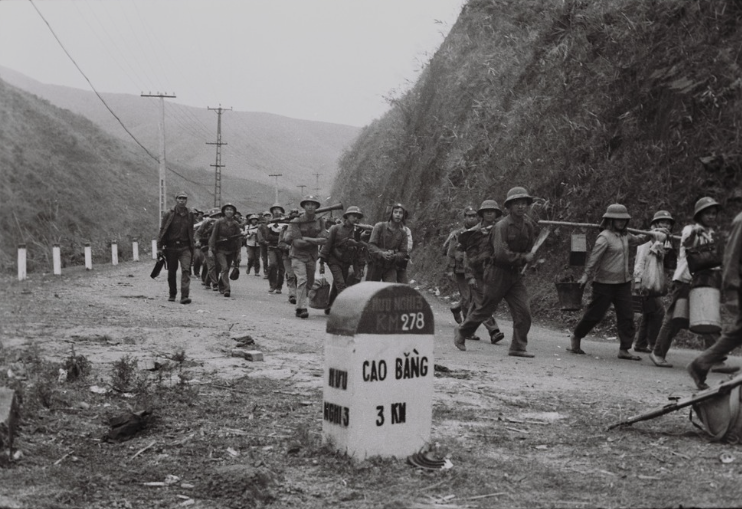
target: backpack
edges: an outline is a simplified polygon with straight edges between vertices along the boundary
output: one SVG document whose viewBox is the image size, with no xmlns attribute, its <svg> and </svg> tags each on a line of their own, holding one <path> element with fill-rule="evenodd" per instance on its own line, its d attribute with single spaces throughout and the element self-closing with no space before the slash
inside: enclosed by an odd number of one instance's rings
<svg viewBox="0 0 742 509">
<path fill-rule="evenodd" d="M 690 418 L 692 423 L 709 434 L 714 442 L 722 441 L 734 444 L 739 443 L 742 438 L 742 417 L 740 417 L 740 385 L 736 385 L 728 392 L 719 394 L 709 399 L 693 404 L 693 410 L 702 423 L 703 427 L 694 422 L 692 412 Z"/>
</svg>

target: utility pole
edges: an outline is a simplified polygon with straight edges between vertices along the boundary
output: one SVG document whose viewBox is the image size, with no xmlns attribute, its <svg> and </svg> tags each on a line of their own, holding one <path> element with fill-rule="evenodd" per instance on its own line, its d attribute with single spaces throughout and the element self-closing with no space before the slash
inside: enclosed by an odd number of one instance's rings
<svg viewBox="0 0 742 509">
<path fill-rule="evenodd" d="M 207 142 L 206 145 L 216 145 L 216 161 L 214 165 L 209 165 L 215 168 L 215 179 L 214 202 L 214 207 L 221 207 L 221 169 L 224 165 L 221 164 L 221 146 L 228 144 L 221 141 L 221 116 L 224 111 L 231 111 L 232 107 L 228 110 L 224 109 L 220 106 L 216 108 L 207 107 L 207 110 L 216 111 L 218 116 L 217 133 L 217 140 L 215 143 Z"/>
<path fill-rule="evenodd" d="M 270 177 L 274 177 L 275 179 L 275 198 L 274 203 L 278 203 L 278 177 L 282 176 L 282 174 L 269 174 Z"/>
<path fill-rule="evenodd" d="M 170 95 L 165 93 L 147 94 L 141 93 L 141 97 L 156 97 L 160 98 L 160 103 L 161 107 L 159 124 L 160 140 L 159 180 L 158 189 L 159 187 L 159 211 L 158 226 L 167 209 L 166 186 L 166 163 L 164 109 L 164 98 L 176 98 L 175 94 Z"/>
<path fill-rule="evenodd" d="M 297 187 L 301 189 L 301 195 L 303 198 L 304 194 L 304 189 L 308 186 L 304 185 L 298 185 Z"/>
<path fill-rule="evenodd" d="M 319 173 L 315 173 L 316 179 L 315 196 L 319 197 L 319 178 L 321 174 Z"/>
</svg>

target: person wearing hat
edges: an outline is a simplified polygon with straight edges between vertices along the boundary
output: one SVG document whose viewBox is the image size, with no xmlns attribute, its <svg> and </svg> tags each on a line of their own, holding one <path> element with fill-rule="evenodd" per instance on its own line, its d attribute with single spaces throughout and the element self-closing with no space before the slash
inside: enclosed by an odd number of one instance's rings
<svg viewBox="0 0 742 509">
<path fill-rule="evenodd" d="M 484 301 L 484 276 L 485 266 L 490 263 L 493 253 L 492 237 L 491 233 L 496 222 L 503 214 L 496 200 L 488 199 L 483 201 L 480 207 L 475 213 L 480 222 L 473 227 L 458 236 L 458 249 L 463 251 L 464 281 L 469 288 L 470 300 L 463 316 L 464 320 L 474 309 L 483 305 Z M 495 318 L 494 313 L 482 322 L 489 334 L 491 343 L 495 344 L 504 339 L 504 335 L 500 330 Z M 479 340 L 478 336 L 473 334 L 466 339 Z"/>
<path fill-rule="evenodd" d="M 217 272 L 213 264 L 209 259 L 207 255 L 208 249 L 208 244 L 216 219 L 221 216 L 221 211 L 217 208 L 213 208 L 205 215 L 204 219 L 198 226 L 195 233 L 196 247 L 202 254 L 203 260 L 203 269 L 201 275 L 202 285 L 210 288 L 213 282 L 215 289 L 217 284 Z"/>
<path fill-rule="evenodd" d="M 693 216 L 694 223 L 685 226 L 681 232 L 680 249 L 677 266 L 673 275 L 669 306 L 650 358 L 657 367 L 673 367 L 670 363 L 665 359 L 674 338 L 680 330 L 689 328 L 689 323 L 687 319 L 678 319 L 674 317 L 678 302 L 682 299 L 688 299 L 693 278 L 689 265 L 688 256 L 694 250 L 702 246 L 712 247 L 714 251 L 718 248 L 718 239 L 715 231 L 720 205 L 716 200 L 710 197 L 702 197 L 695 204 Z M 712 371 L 726 373 L 734 373 L 739 367 L 730 367 L 721 362 L 717 365 L 712 367 Z M 718 338 L 720 334 L 701 334 L 706 348 L 714 344 Z M 719 273 L 721 269 L 721 257 L 719 257 L 717 266 L 704 269 Z"/>
<path fill-rule="evenodd" d="M 618 359 L 641 361 L 641 357 L 630 353 L 635 332 L 632 290 L 632 275 L 629 271 L 630 246 L 635 246 L 643 243 L 652 238 L 663 243 L 669 234 L 668 230 L 656 230 L 653 235 L 633 235 L 626 230 L 631 217 L 623 204 L 613 204 L 608 206 L 602 217 L 601 225 L 603 229 L 597 237 L 579 284 L 584 287 L 589 279 L 593 278 L 591 299 L 585 313 L 572 334 L 568 351 L 574 354 L 586 354 L 581 348 L 581 341 L 603 318 L 612 304 L 615 309 L 619 341 Z"/>
<path fill-rule="evenodd" d="M 319 200 L 313 196 L 305 196 L 299 205 L 304 209 L 304 213 L 291 221 L 284 235 L 284 241 L 290 248 L 289 255 L 291 259 L 292 268 L 297 280 L 296 316 L 303 319 L 308 318 L 307 300 L 309 288 L 313 287 L 317 260 L 319 256 L 319 247 L 325 244 L 327 237 L 327 232 L 322 218 L 316 216 L 316 211 L 320 206 Z"/>
<path fill-rule="evenodd" d="M 209 242 L 209 257 L 216 258 L 220 271 L 219 286 L 219 290 L 226 298 L 231 296 L 229 272 L 232 267 L 239 268 L 240 261 L 241 241 L 243 234 L 241 226 L 234 217 L 237 211 L 236 207 L 232 203 L 227 203 L 222 206 L 221 211 L 224 217 L 216 221 Z"/>
<path fill-rule="evenodd" d="M 181 277 L 181 304 L 188 304 L 192 302 L 189 294 L 191 267 L 193 251 L 195 245 L 194 232 L 195 216 L 186 206 L 188 197 L 183 191 L 175 195 L 176 205 L 163 216 L 157 242 L 158 258 L 164 254 L 167 263 L 168 271 L 169 301 L 176 301 L 177 292 L 177 270 L 180 263 Z"/>
<path fill-rule="evenodd" d="M 396 203 L 392 207 L 388 221 L 375 223 L 368 242 L 368 249 L 373 265 L 373 274 L 367 274 L 367 281 L 380 281 L 398 283 L 398 268 L 405 265 L 409 258 L 407 235 L 404 228 L 408 212 L 402 204 Z"/>
<path fill-rule="evenodd" d="M 263 239 L 265 240 L 268 252 L 268 264 L 267 271 L 269 282 L 269 293 L 281 294 L 285 275 L 285 270 L 281 252 L 278 247 L 280 235 L 287 226 L 286 222 L 278 222 L 284 219 L 285 210 L 280 204 L 276 203 L 271 206 L 270 211 L 272 216 L 270 221 L 263 227 L 262 231 Z"/>
<path fill-rule="evenodd" d="M 268 268 L 268 244 L 266 228 L 272 217 L 271 211 L 264 211 L 261 216 L 258 232 L 258 240 L 260 247 L 260 257 L 262 261 L 263 269 L 264 272 L 263 279 L 269 279 Z"/>
<path fill-rule="evenodd" d="M 333 282 L 328 304 L 324 314 L 329 314 L 332 305 L 337 295 L 350 286 L 349 277 L 350 269 L 356 261 L 359 252 L 360 242 L 356 236 L 361 234 L 354 228 L 364 216 L 358 206 L 350 206 L 343 215 L 343 222 L 330 227 L 326 243 L 321 247 L 319 258 L 321 264 L 327 263 L 333 278 Z"/>
<path fill-rule="evenodd" d="M 248 221 L 244 228 L 244 232 L 246 240 L 247 260 L 247 268 L 246 273 L 249 274 L 251 269 L 254 268 L 254 275 L 259 277 L 260 269 L 260 245 L 258 240 L 259 224 L 260 217 L 255 214 L 250 214 L 247 219 Z"/>
<path fill-rule="evenodd" d="M 735 323 L 726 329 L 719 339 L 699 355 L 687 366 L 687 370 L 699 390 L 704 390 L 709 388 L 706 382 L 707 373 L 715 366 L 723 365 L 726 356 L 736 348 L 742 345 L 742 311 L 738 305 L 742 300 L 742 286 L 740 282 L 742 271 L 742 211 L 733 219 L 731 231 L 728 237 L 723 257 L 722 281 L 721 290 L 728 309 L 736 314 Z"/>
<path fill-rule="evenodd" d="M 641 300 L 642 312 L 634 341 L 633 348 L 635 352 L 651 353 L 654 346 L 665 315 L 665 309 L 660 295 L 646 295 L 639 292 L 644 276 L 644 270 L 650 252 L 658 253 L 662 260 L 672 246 L 669 238 L 662 243 L 652 240 L 638 246 L 636 252 L 634 270 L 634 291 Z M 662 229 L 671 232 L 675 222 L 671 214 L 664 210 L 659 210 L 654 215 L 650 224 L 651 230 Z"/>
<path fill-rule="evenodd" d="M 450 309 L 457 324 L 461 324 L 463 320 L 468 313 L 469 305 L 471 301 L 471 290 L 465 276 L 464 259 L 464 251 L 457 248 L 459 244 L 459 235 L 463 232 L 477 225 L 479 218 L 476 210 L 470 206 L 466 206 L 463 211 L 463 225 L 451 231 L 443 245 L 443 254 L 447 259 L 446 276 L 453 280 L 457 287 L 460 297 L 459 301 L 452 304 Z"/>
</svg>

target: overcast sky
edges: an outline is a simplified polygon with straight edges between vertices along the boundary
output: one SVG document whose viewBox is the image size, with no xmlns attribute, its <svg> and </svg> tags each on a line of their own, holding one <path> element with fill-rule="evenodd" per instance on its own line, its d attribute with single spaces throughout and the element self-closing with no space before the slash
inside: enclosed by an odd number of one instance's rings
<svg viewBox="0 0 742 509">
<path fill-rule="evenodd" d="M 0 0 L 0 64 L 42 82 L 90 90 L 90 86 L 66 55 L 33 5 L 38 9 L 98 92 L 142 93 L 168 92 L 178 97 L 172 101 L 198 107 L 231 107 L 239 111 L 261 111 L 297 118 L 362 126 L 381 116 L 389 108 L 383 96 L 408 89 L 456 21 L 464 0 L 36 0 Z"/>
</svg>

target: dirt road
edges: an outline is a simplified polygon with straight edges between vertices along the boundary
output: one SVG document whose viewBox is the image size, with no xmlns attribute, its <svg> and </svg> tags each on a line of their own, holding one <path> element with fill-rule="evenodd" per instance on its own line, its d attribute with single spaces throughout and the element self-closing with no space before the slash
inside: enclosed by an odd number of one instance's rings
<svg viewBox="0 0 742 509">
<path fill-rule="evenodd" d="M 426 496 L 426 507 L 529 507 L 738 505 L 742 498 L 740 455 L 735 446 L 711 444 L 688 422 L 685 411 L 608 433 L 604 428 L 617 420 L 668 402 L 668 395 L 688 396 L 694 388 L 683 368 L 698 352 L 673 349 L 667 358 L 676 365 L 671 369 L 656 368 L 644 354 L 641 362 L 619 360 L 617 341 L 583 340 L 584 357 L 566 353 L 569 331 L 533 326 L 528 349 L 537 356 L 533 360 L 506 356 L 512 323 L 505 319 L 499 320 L 507 338 L 498 345 L 469 341 L 465 353 L 452 346 L 454 322 L 445 302 L 425 292 L 435 315 L 435 363 L 452 370 L 435 379 L 433 438 L 447 449 L 455 466 L 437 489 L 415 492 L 399 487 L 406 496 L 390 496 L 383 484 L 365 487 L 363 501 L 347 502 L 346 507 L 412 507 Z M 326 315 L 313 309 L 308 320 L 296 318 L 287 294 L 269 294 L 265 279 L 243 274 L 234 284 L 230 299 L 192 284 L 192 305 L 167 302 L 167 285 L 163 277 L 156 281 L 149 279 L 150 262 L 98 267 L 91 273 L 79 268 L 66 269 L 62 277 L 34 275 L 22 284 L 5 276 L 0 305 L 2 322 L 0 359 L 35 342 L 48 359 L 61 360 L 74 349 L 100 368 L 128 355 L 144 360 L 162 360 L 182 349 L 191 362 L 190 381 L 276 380 L 295 393 L 296 398 L 311 402 L 312 420 L 319 426 Z M 235 344 L 229 336 L 252 335 L 266 360 L 252 363 L 229 355 Z M 0 487 L 0 497 L 24 507 L 18 491 Z M 717 458 L 726 450 L 740 458 L 726 465 Z M 489 490 L 493 497 L 466 500 L 466 495 Z M 714 384 L 728 377 L 711 374 L 709 382 Z M 742 364 L 742 359 L 731 357 L 731 364 Z M 199 507 L 220 507 L 203 501 Z M 446 490 L 456 496 L 445 498 Z"/>
</svg>

